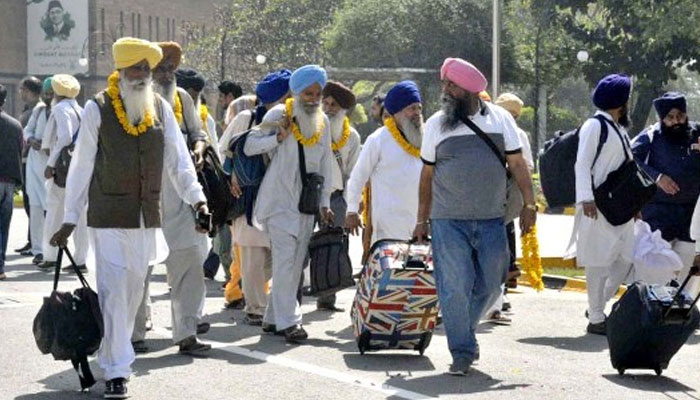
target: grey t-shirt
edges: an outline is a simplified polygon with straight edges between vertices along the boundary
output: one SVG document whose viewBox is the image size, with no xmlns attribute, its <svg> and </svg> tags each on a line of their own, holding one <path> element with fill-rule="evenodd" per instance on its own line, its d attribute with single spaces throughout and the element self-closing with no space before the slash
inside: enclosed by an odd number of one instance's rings
<svg viewBox="0 0 700 400">
<path fill-rule="evenodd" d="M 484 141 L 462 122 L 455 129 L 447 130 L 443 127 L 444 113 L 440 111 L 427 120 L 421 150 L 421 157 L 426 164 L 435 166 L 433 180 L 431 218 L 436 219 L 480 220 L 504 217 L 506 197 L 506 172 L 500 161 Z M 471 117 L 475 124 L 481 128 L 504 154 L 520 152 L 521 146 L 515 122 L 510 114 L 500 107 L 488 103 L 484 109 Z"/>
</svg>

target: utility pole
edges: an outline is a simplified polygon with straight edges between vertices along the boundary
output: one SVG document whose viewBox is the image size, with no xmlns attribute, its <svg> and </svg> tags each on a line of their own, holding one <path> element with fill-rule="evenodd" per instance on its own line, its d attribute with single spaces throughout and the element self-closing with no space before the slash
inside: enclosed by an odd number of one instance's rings
<svg viewBox="0 0 700 400">
<path fill-rule="evenodd" d="M 492 76 L 491 80 L 492 86 L 492 91 L 491 95 L 494 100 L 498 97 L 500 86 L 500 50 L 501 28 L 501 17 L 500 0 L 493 0 L 492 47 Z"/>
</svg>

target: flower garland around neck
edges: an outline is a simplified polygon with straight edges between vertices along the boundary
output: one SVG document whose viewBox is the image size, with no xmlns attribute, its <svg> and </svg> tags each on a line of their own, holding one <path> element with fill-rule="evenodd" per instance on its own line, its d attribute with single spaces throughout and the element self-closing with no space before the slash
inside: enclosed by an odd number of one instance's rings
<svg viewBox="0 0 700 400">
<path fill-rule="evenodd" d="M 350 122 L 348 117 L 344 117 L 343 128 L 343 132 L 340 140 L 336 143 L 332 143 L 331 148 L 332 146 L 332 151 L 338 151 L 342 149 L 347 143 L 350 136 Z"/>
<path fill-rule="evenodd" d="M 543 271 L 541 259 L 539 253 L 539 247 L 536 226 L 533 226 L 529 232 L 521 238 L 522 252 L 522 264 L 526 279 L 538 292 L 544 289 L 544 285 L 542 279 Z"/>
<path fill-rule="evenodd" d="M 208 114 L 208 111 L 207 106 L 203 105 L 205 104 L 200 104 L 200 118 L 204 127 L 205 126 L 207 125 Z"/>
<path fill-rule="evenodd" d="M 303 135 L 299 128 L 298 124 L 292 120 L 290 128 L 295 139 L 305 147 L 309 147 L 313 146 L 318 143 L 323 134 L 325 128 L 325 124 L 322 118 L 321 118 L 317 126 L 317 129 L 311 137 L 307 138 Z M 286 100 L 285 106 L 285 110 L 287 117 L 291 119 L 293 114 L 293 109 L 294 99 L 290 98 Z"/>
<path fill-rule="evenodd" d="M 384 120 L 384 124 L 386 128 L 402 149 L 412 156 L 416 158 L 420 158 L 420 148 L 414 146 L 406 140 L 399 130 L 395 120 L 392 116 Z"/>
<path fill-rule="evenodd" d="M 127 134 L 134 136 L 138 136 L 144 133 L 153 126 L 154 122 L 153 116 L 147 109 L 144 114 L 141 123 L 136 126 L 130 122 L 125 110 L 120 96 L 119 81 L 119 74 L 116 70 L 108 78 L 108 86 L 106 92 L 111 100 L 113 108 L 118 120 Z"/>
<path fill-rule="evenodd" d="M 183 123 L 183 109 L 182 102 L 179 94 L 176 89 L 175 94 L 173 109 L 176 120 L 179 126 Z"/>
</svg>

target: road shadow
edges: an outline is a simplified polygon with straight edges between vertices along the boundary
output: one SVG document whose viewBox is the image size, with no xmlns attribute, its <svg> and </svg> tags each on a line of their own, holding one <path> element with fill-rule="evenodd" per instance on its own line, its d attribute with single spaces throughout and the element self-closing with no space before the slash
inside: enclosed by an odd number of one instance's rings
<svg viewBox="0 0 700 400">
<path fill-rule="evenodd" d="M 632 373 L 626 373 L 625 375 L 611 374 L 603 375 L 603 378 L 617 385 L 646 392 L 653 392 L 663 394 L 672 399 L 676 398 L 668 393 L 682 393 L 690 399 L 700 400 L 700 396 L 698 398 L 696 389 L 685 385 L 672 378 L 664 376 L 657 376 L 653 373 L 648 373 L 640 371 L 636 373 L 633 370 Z M 691 393 L 696 393 L 696 395 L 692 395 Z"/>
<path fill-rule="evenodd" d="M 478 369 L 472 368 L 466 376 L 452 376 L 444 373 L 414 378 L 402 375 L 395 376 L 385 381 L 385 384 L 395 387 L 420 393 L 427 396 L 437 397 L 442 395 L 493 392 L 492 398 L 497 398 L 503 395 L 508 396 L 508 392 L 531 386 L 530 384 L 507 384 L 500 380 L 492 378 L 491 376 L 480 371 Z M 399 399 L 399 396 L 392 396 L 387 399 Z"/>
<path fill-rule="evenodd" d="M 355 354 L 344 354 L 343 356 L 346 366 L 351 370 L 374 371 L 372 372 L 385 371 L 389 377 L 402 375 L 411 376 L 413 372 L 420 371 L 433 371 L 436 369 L 434 365 L 428 357 L 419 355 L 418 351 L 404 354 L 388 353 L 366 353 L 365 355 Z"/>
<path fill-rule="evenodd" d="M 608 344 L 606 339 L 604 336 L 596 335 L 586 335 L 578 337 L 535 337 L 518 339 L 517 342 L 526 344 L 552 347 L 558 349 L 579 352 L 601 352 L 608 349 Z"/>
</svg>

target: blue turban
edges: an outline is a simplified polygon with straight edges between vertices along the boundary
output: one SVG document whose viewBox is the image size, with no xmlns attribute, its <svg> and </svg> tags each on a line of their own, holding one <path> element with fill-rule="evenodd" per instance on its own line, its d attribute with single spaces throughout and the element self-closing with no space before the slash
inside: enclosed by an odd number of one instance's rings
<svg viewBox="0 0 700 400">
<path fill-rule="evenodd" d="M 294 71 L 291 76 L 289 84 L 291 89 L 294 94 L 299 94 L 304 90 L 315 83 L 319 83 L 322 90 L 325 86 L 327 81 L 327 75 L 325 69 L 317 65 L 307 65 Z"/>
<path fill-rule="evenodd" d="M 49 77 L 45 78 L 42 84 L 42 93 L 45 93 L 51 90 L 52 92 L 52 77 Z"/>
<path fill-rule="evenodd" d="M 384 106 L 389 114 L 393 115 L 399 112 L 409 105 L 422 102 L 419 89 L 415 82 L 406 80 L 398 83 L 390 89 L 386 96 L 384 103 Z"/>
<path fill-rule="evenodd" d="M 666 92 L 663 96 L 658 98 L 653 101 L 654 106 L 656 110 L 660 120 L 663 120 L 670 111 L 675 108 L 684 113 L 686 113 L 687 109 L 686 99 L 685 96 L 680 93 L 676 92 Z"/>
<path fill-rule="evenodd" d="M 268 74 L 264 79 L 259 82 L 256 87 L 256 94 L 259 101 L 263 104 L 269 104 L 277 102 L 281 98 L 289 91 L 289 81 L 292 74 L 290 70 L 286 69 L 282 69 L 282 70 Z"/>
<path fill-rule="evenodd" d="M 614 109 L 622 106 L 628 102 L 630 96 L 631 86 L 631 81 L 628 76 L 620 74 L 612 74 L 605 77 L 599 81 L 593 93 L 592 100 L 595 106 L 602 110 Z"/>
</svg>

